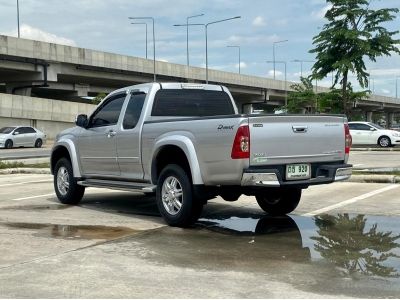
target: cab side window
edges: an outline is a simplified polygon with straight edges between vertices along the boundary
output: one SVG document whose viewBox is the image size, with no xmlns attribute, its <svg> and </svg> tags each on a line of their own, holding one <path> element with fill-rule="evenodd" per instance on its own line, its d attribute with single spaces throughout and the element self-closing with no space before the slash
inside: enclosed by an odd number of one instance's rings
<svg viewBox="0 0 400 300">
<path fill-rule="evenodd" d="M 145 93 L 138 93 L 136 94 L 132 94 L 132 95 L 127 106 L 123 122 L 123 128 L 126 129 L 131 129 L 135 128 L 137 124 L 141 114 L 146 95 Z"/>
<path fill-rule="evenodd" d="M 21 127 L 17 128 L 14 132 L 14 133 L 17 132 L 21 135 L 21 134 L 25 134 L 26 132 L 25 127 Z"/>
<path fill-rule="evenodd" d="M 357 130 L 358 127 L 357 124 L 349 124 L 349 129 L 352 130 Z"/>
<path fill-rule="evenodd" d="M 373 127 L 368 126 L 370 125 L 362 124 L 358 124 L 358 126 L 357 130 L 367 131 L 371 131 L 369 130 Z"/>
<path fill-rule="evenodd" d="M 126 95 L 125 93 L 110 97 L 95 113 L 91 118 L 90 123 L 90 127 L 96 127 L 109 126 L 117 124 L 119 117 Z"/>
<path fill-rule="evenodd" d="M 31 127 L 24 127 L 25 133 L 30 133 L 28 134 L 35 133 L 37 132 Z"/>
</svg>

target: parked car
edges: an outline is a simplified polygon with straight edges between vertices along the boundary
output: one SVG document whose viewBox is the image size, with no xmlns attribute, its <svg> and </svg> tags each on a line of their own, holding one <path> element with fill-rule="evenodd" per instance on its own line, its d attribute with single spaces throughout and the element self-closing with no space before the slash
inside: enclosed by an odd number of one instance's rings
<svg viewBox="0 0 400 300">
<path fill-rule="evenodd" d="M 86 187 L 99 187 L 155 193 L 159 211 L 167 223 L 173 226 L 187 226 L 198 219 L 205 204 L 217 195 L 228 201 L 236 201 L 243 194 L 254 196 L 262 209 L 272 215 L 282 215 L 292 212 L 300 201 L 302 190 L 311 185 L 326 184 L 350 178 L 353 166 L 347 164 L 351 143 L 351 138 L 346 117 L 339 115 L 240 115 L 228 88 L 218 85 L 171 83 L 149 83 L 120 89 L 108 95 L 90 116 L 79 115 L 76 120 L 77 127 L 68 129 L 57 135 L 51 156 L 51 170 L 54 177 L 54 187 L 58 199 L 64 204 L 77 204 L 82 198 Z"/>
<path fill-rule="evenodd" d="M 389 130 L 384 128 L 379 125 L 369 122 L 349 122 L 349 126 L 351 135 L 353 140 L 353 145 L 378 145 L 382 147 L 388 147 L 398 145 L 400 144 L 400 133 L 393 130 Z"/>
<path fill-rule="evenodd" d="M 38 129 L 28 126 L 12 126 L 10 127 L 4 127 L 0 129 L 0 148 L 5 148 L 9 149 L 15 147 L 33 147 L 40 148 L 46 141 L 46 135 Z"/>
</svg>

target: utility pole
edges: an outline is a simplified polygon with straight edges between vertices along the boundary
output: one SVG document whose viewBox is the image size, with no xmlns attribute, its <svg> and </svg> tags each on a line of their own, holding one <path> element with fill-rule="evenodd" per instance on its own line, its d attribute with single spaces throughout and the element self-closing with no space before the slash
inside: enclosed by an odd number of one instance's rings
<svg viewBox="0 0 400 300">
<path fill-rule="evenodd" d="M 18 38 L 20 38 L 20 24 L 19 9 L 19 0 L 17 0 L 17 20 L 18 34 Z"/>
</svg>

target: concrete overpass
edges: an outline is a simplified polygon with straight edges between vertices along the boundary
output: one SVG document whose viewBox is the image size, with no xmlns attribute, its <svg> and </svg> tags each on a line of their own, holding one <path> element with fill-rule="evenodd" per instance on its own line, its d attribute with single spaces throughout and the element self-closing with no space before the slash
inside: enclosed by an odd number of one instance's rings
<svg viewBox="0 0 400 300">
<path fill-rule="evenodd" d="M 85 96 L 95 96 L 101 92 L 109 92 L 117 88 L 138 83 L 153 81 L 153 61 L 137 57 L 128 56 L 81 48 L 12 37 L 0 35 L 0 93 L 4 93 L 64 100 L 78 100 Z M 239 107 L 248 107 L 244 104 L 264 101 L 271 108 L 284 104 L 285 94 L 293 82 L 288 82 L 260 77 L 213 70 L 209 70 L 209 82 L 226 85 L 231 91 Z M 157 61 L 156 65 L 157 81 L 205 82 L 205 69 L 196 67 L 187 68 L 186 66 L 167 62 Z M 389 113 L 388 119 L 393 119 L 394 113 L 400 113 L 400 101 L 393 98 L 376 95 L 372 95 L 369 99 L 355 104 L 355 109 L 362 109 L 370 118 L 372 111 Z M 326 89 L 318 87 L 319 92 Z"/>
</svg>

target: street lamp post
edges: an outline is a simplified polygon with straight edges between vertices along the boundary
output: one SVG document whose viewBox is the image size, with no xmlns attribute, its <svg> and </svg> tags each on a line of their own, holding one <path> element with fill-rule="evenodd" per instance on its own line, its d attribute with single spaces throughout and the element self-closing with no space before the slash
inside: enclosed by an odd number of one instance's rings
<svg viewBox="0 0 400 300">
<path fill-rule="evenodd" d="M 374 78 L 371 77 L 371 75 L 369 75 L 369 79 L 368 82 L 369 88 L 372 88 L 371 91 L 373 95 L 375 90 L 374 83 Z"/>
<path fill-rule="evenodd" d="M 193 23 L 191 24 L 174 24 L 173 26 L 179 27 L 186 26 L 184 27 L 195 26 L 203 26 L 205 30 L 205 24 L 196 24 L 198 23 L 194 24 Z M 187 79 L 189 79 L 189 52 L 187 52 L 188 57 L 187 62 L 188 66 L 187 64 Z M 187 40 L 187 46 L 188 44 L 188 38 Z"/>
<path fill-rule="evenodd" d="M 189 19 L 199 17 L 204 16 L 203 12 L 202 14 L 195 15 L 187 17 L 186 27 L 187 43 L 187 67 L 189 73 L 190 60 L 189 59 Z"/>
<path fill-rule="evenodd" d="M 235 17 L 229 18 L 215 21 L 211 22 L 205 24 L 206 44 L 206 82 L 208 85 L 208 26 L 213 24 L 220 23 L 222 22 L 231 20 L 241 18 L 241 16 L 237 16 Z"/>
<path fill-rule="evenodd" d="M 296 59 L 291 62 L 296 62 L 300 63 L 301 69 L 301 77 L 303 77 L 303 63 L 305 62 L 309 63 L 313 63 L 316 61 L 306 60 L 302 60 Z"/>
<path fill-rule="evenodd" d="M 153 80 L 156 81 L 156 68 L 155 51 L 155 21 L 153 17 L 129 17 L 129 19 L 134 20 L 150 20 L 152 21 L 153 41 Z"/>
<path fill-rule="evenodd" d="M 18 38 L 20 38 L 20 27 L 19 12 L 19 0 L 17 0 L 17 20 L 18 34 Z"/>
<path fill-rule="evenodd" d="M 130 23 L 136 25 L 142 24 L 140 25 L 145 25 L 145 29 L 146 45 L 145 44 L 146 48 L 145 46 L 146 52 L 146 59 L 148 59 L 148 30 L 147 23 L 143 22 L 138 22 L 140 23 Z"/>
<path fill-rule="evenodd" d="M 279 43 L 287 42 L 289 40 L 285 39 L 287 40 L 284 40 L 273 42 L 273 68 L 274 72 L 273 73 L 274 77 L 273 77 L 275 80 L 275 68 L 276 70 L 275 65 L 276 65 L 275 56 L 275 45 Z"/>
<path fill-rule="evenodd" d="M 239 74 L 241 74 L 241 65 L 240 67 L 241 61 L 241 47 L 236 45 L 229 45 L 226 47 L 233 48 L 237 48 L 238 50 L 238 58 L 239 66 L 238 64 Z"/>
<path fill-rule="evenodd" d="M 211 22 L 204 24 L 188 24 L 190 23 L 184 24 L 176 24 L 173 26 L 187 26 L 185 27 L 194 26 L 204 26 L 205 30 L 205 35 L 206 53 L 206 82 L 208 85 L 208 26 L 212 24 L 218 23 L 235 19 L 241 18 L 241 16 L 237 16 L 235 17 L 229 18 L 212 22 Z"/>
<path fill-rule="evenodd" d="M 268 63 L 274 63 L 272 64 L 279 63 L 284 64 L 284 69 L 285 75 L 284 79 L 285 83 L 285 106 L 287 106 L 287 101 L 288 103 L 287 98 L 288 98 L 287 95 L 288 95 L 287 92 L 287 65 L 286 61 L 265 61 Z"/>
</svg>

